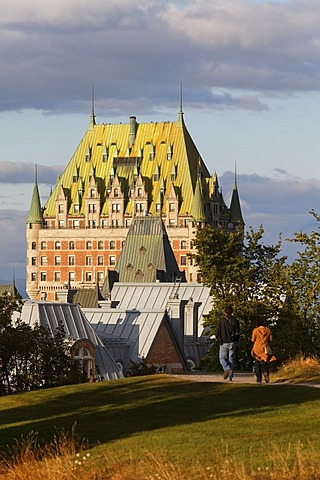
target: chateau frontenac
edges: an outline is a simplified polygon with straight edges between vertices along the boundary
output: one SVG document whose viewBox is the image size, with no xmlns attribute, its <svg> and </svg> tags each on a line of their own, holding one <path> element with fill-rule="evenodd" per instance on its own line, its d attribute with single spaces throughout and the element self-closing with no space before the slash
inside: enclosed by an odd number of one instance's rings
<svg viewBox="0 0 320 480">
<path fill-rule="evenodd" d="M 135 116 L 130 116 L 128 123 L 110 124 L 97 124 L 93 108 L 88 128 L 73 156 L 58 180 L 45 205 L 41 206 L 37 178 L 35 182 L 27 223 L 27 294 L 32 299 L 55 301 L 61 289 L 83 289 L 103 286 L 110 272 L 117 272 L 117 264 L 131 225 L 140 217 L 156 217 L 161 220 L 179 269 L 187 282 L 200 281 L 197 268 L 187 254 L 194 251 L 193 243 L 198 225 L 210 224 L 215 228 L 219 226 L 227 232 L 233 231 L 243 221 L 236 181 L 234 186 L 230 207 L 225 204 L 218 182 L 217 174 L 210 174 L 185 125 L 182 106 L 176 122 L 161 122 L 139 123 Z M 135 282 L 144 281 L 145 273 L 136 267 L 127 251 L 125 263 L 120 267 L 129 270 Z M 156 265 L 151 262 L 145 268 L 156 270 Z M 139 254 L 144 255 L 146 249 L 142 244 Z M 155 281 L 159 281 L 155 273 Z"/>
</svg>

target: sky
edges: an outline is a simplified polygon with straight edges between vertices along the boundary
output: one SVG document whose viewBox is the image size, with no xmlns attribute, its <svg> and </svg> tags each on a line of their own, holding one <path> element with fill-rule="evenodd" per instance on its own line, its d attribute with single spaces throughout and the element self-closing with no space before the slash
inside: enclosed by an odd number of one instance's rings
<svg viewBox="0 0 320 480">
<path fill-rule="evenodd" d="M 134 114 L 138 122 L 175 121 L 178 117 L 181 83 L 185 123 L 209 170 L 217 173 L 226 203 L 229 204 L 236 172 L 243 214 L 247 227 L 264 228 L 264 244 L 276 244 L 281 232 L 283 240 L 283 253 L 293 260 L 298 245 L 285 241 L 299 231 L 309 232 L 318 226 L 309 211 L 313 209 L 320 214 L 320 140 L 319 136 L 320 104 L 320 2 L 316 0 L 269 1 L 257 0 L 103 0 L 92 2 L 85 0 L 56 0 L 50 3 L 39 0 L 0 1 L 0 226 L 1 232 L 0 283 L 25 278 L 25 225 L 33 188 L 36 163 L 41 198 L 44 203 L 52 186 L 70 159 L 89 124 L 92 90 L 94 86 L 96 119 L 98 123 L 126 122 Z"/>
</svg>

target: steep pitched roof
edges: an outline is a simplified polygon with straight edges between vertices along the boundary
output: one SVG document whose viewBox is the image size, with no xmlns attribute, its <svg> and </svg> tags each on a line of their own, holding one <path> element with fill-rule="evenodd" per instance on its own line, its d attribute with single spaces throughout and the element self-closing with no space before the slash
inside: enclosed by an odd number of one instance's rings
<svg viewBox="0 0 320 480">
<path fill-rule="evenodd" d="M 138 171 L 142 179 L 151 179 L 158 164 L 160 175 L 159 181 L 147 182 L 146 186 L 150 203 L 150 214 L 156 214 L 156 203 L 161 185 L 169 186 L 173 165 L 176 169 L 175 186 L 179 189 L 181 202 L 179 206 L 179 213 L 186 214 L 191 212 L 196 188 L 198 163 L 199 159 L 202 175 L 201 182 L 205 201 L 209 201 L 209 187 L 210 175 L 184 123 L 182 115 L 179 115 L 178 122 L 136 123 L 134 142 L 128 151 L 128 143 L 130 135 L 130 124 L 96 124 L 91 121 L 89 127 L 70 161 L 56 185 L 46 204 L 45 217 L 55 215 L 55 203 L 59 187 L 61 183 L 68 192 L 69 208 L 68 214 L 73 214 L 72 204 L 75 203 L 79 190 L 86 192 L 89 186 L 89 177 L 93 167 L 102 201 L 102 212 L 105 212 L 106 189 L 110 181 L 110 173 L 113 169 L 120 180 L 125 197 L 125 207 L 127 213 L 131 203 L 130 192 L 130 187 Z M 84 214 L 84 201 L 80 212 Z M 172 155 L 168 154 L 168 147 Z M 164 203 L 163 209 L 167 208 Z"/>
<path fill-rule="evenodd" d="M 124 309 L 129 309 L 144 310 L 149 309 L 154 310 L 165 309 L 175 286 L 173 282 L 163 283 L 119 283 L 115 282 L 111 292 L 111 305 L 117 308 Z M 212 301 L 209 288 L 199 283 L 189 283 L 185 282 L 180 284 L 177 294 L 178 294 L 179 300 L 185 304 L 191 297 L 197 306 L 198 324 L 198 330 L 200 336 L 203 331 L 203 316 L 209 313 L 212 308 Z"/>
<path fill-rule="evenodd" d="M 144 282 L 167 281 L 172 280 L 176 277 L 183 276 L 180 272 L 169 241 L 162 221 L 160 217 L 150 217 L 136 217 L 132 223 L 115 269 L 119 273 L 119 282 L 126 282 L 135 281 Z"/>
<path fill-rule="evenodd" d="M 95 346 L 95 362 L 98 367 L 100 372 L 104 379 L 114 379 L 121 378 L 122 376 L 115 362 L 95 332 L 78 305 L 74 304 L 67 304 L 52 302 L 46 302 L 32 301 L 28 300 L 23 305 L 20 317 L 23 321 L 31 326 L 40 325 L 48 328 L 53 335 L 58 326 L 62 325 L 66 334 L 66 338 L 74 340 L 83 339 L 87 339 Z"/>
<path fill-rule="evenodd" d="M 171 340 L 171 344 L 175 350 L 183 369 L 188 369 L 184 355 L 177 341 L 164 309 L 138 310 L 116 309 L 111 308 L 107 309 L 86 309 L 83 311 L 97 334 L 103 340 L 104 344 L 111 348 L 116 339 L 122 339 L 129 348 L 126 352 L 123 348 L 119 353 L 128 357 L 116 358 L 124 363 L 125 369 L 128 368 L 130 359 L 135 362 L 143 358 L 147 358 L 151 354 L 158 334 L 164 327 Z M 165 363 L 164 356 L 160 358 L 153 356 L 152 363 Z"/>
<path fill-rule="evenodd" d="M 244 225 L 244 222 L 242 214 L 239 196 L 236 182 L 235 182 L 233 190 L 231 202 L 230 207 L 230 219 L 232 223 L 236 224 L 240 224 Z"/>
</svg>

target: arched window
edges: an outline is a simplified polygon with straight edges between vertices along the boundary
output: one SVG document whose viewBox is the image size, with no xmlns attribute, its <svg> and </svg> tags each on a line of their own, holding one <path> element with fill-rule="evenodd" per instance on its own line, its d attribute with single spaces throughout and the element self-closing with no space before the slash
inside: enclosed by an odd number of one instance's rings
<svg viewBox="0 0 320 480">
<path fill-rule="evenodd" d="M 86 244 L 86 248 L 87 250 L 91 250 L 92 248 L 92 242 L 91 241 L 87 241 Z"/>
<path fill-rule="evenodd" d="M 36 250 L 36 242 L 32 242 L 31 247 L 32 250 Z"/>
<path fill-rule="evenodd" d="M 187 242 L 184 240 L 182 240 L 181 243 L 181 248 L 182 250 L 187 249 Z"/>
<path fill-rule="evenodd" d="M 114 241 L 110 241 L 110 250 L 115 250 L 116 248 L 116 242 Z"/>
<path fill-rule="evenodd" d="M 103 250 L 104 245 L 103 241 L 98 241 L 98 248 L 99 250 Z"/>
<path fill-rule="evenodd" d="M 95 373 L 95 368 L 94 347 L 90 342 L 86 340 L 78 340 L 74 345 L 72 350 L 73 352 L 73 359 L 80 363 L 81 369 L 85 377 L 89 380 L 94 381 Z"/>
</svg>

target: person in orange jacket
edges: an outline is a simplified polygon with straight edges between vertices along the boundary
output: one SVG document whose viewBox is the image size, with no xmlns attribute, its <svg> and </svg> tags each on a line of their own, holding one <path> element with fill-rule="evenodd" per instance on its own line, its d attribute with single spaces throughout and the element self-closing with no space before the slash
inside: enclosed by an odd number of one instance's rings
<svg viewBox="0 0 320 480">
<path fill-rule="evenodd" d="M 257 322 L 257 327 L 253 330 L 252 337 L 253 347 L 251 353 L 255 361 L 254 366 L 254 370 L 257 382 L 260 383 L 262 382 L 262 375 L 267 383 L 269 383 L 269 363 L 276 360 L 276 358 L 273 354 L 271 349 L 272 335 L 270 328 L 266 326 L 265 320 L 259 319 Z"/>
</svg>

